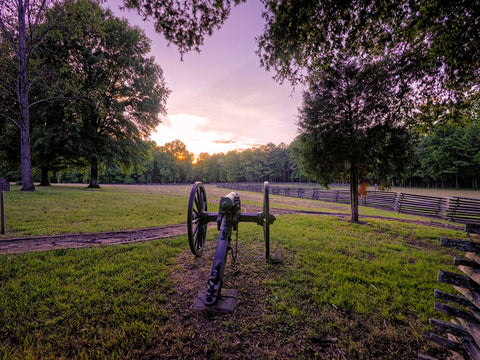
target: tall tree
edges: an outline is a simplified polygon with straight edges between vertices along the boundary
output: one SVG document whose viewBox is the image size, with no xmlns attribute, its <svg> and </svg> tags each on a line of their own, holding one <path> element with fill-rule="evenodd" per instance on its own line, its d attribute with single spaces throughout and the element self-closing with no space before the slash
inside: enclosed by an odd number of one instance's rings
<svg viewBox="0 0 480 360">
<path fill-rule="evenodd" d="M 189 182 L 193 179 L 193 167 L 192 163 L 194 157 L 192 153 L 188 151 L 185 144 L 181 140 L 176 139 L 171 142 L 167 143 L 159 149 L 160 151 L 171 155 L 171 157 L 174 162 L 171 167 L 175 170 L 175 175 L 174 182 L 178 182 L 182 183 Z"/>
<path fill-rule="evenodd" d="M 480 152 L 480 132 L 476 121 L 463 128 L 454 125 L 449 123 L 436 126 L 429 134 L 423 136 L 419 145 L 420 151 L 420 169 L 424 177 L 425 184 L 432 185 L 441 184 L 441 187 L 452 186 L 458 188 L 462 182 L 468 184 L 470 179 L 472 187 L 476 187 L 477 177 L 479 173 L 478 166 L 478 155 Z"/>
<path fill-rule="evenodd" d="M 60 64 L 64 69 L 65 78 L 64 82 L 77 89 L 72 94 L 77 100 L 77 127 L 81 141 L 79 145 L 79 154 L 89 162 L 91 168 L 90 187 L 98 187 L 98 167 L 103 160 L 114 160 L 120 163 L 131 163 L 139 153 L 144 150 L 142 139 L 147 136 L 160 122 L 159 113 L 165 113 L 165 104 L 169 91 L 165 85 L 161 68 L 147 55 L 150 50 L 150 42 L 141 30 L 128 25 L 127 21 L 115 18 L 109 10 L 103 10 L 96 2 L 88 0 L 66 1 L 57 26 L 68 31 L 51 32 L 53 40 L 49 45 L 65 55 Z"/>
<path fill-rule="evenodd" d="M 388 68 L 384 63 L 366 64 L 357 58 L 350 57 L 338 60 L 324 70 L 322 75 L 313 79 L 309 91 L 304 93 L 304 101 L 300 113 L 298 125 L 300 132 L 297 145 L 303 170 L 322 184 L 327 185 L 343 174 L 348 174 L 351 199 L 351 221 L 358 222 L 358 183 L 361 178 L 374 171 L 379 178 L 388 176 L 393 170 L 404 165 L 409 142 L 408 132 L 404 126 L 402 112 L 392 112 L 393 107 L 398 108 L 396 101 L 398 88 L 391 84 Z"/>
<path fill-rule="evenodd" d="M 390 85 L 387 94 L 394 90 L 393 99 L 407 99 L 420 110 L 435 111 L 441 115 L 452 114 L 452 105 L 461 103 L 478 89 L 480 71 L 480 34 L 479 30 L 480 12 L 480 3 L 476 1 L 437 0 L 426 2 L 420 0 L 387 2 L 380 0 L 323 1 L 309 0 L 262 0 L 266 8 L 264 15 L 266 22 L 265 32 L 258 40 L 261 64 L 268 70 L 274 70 L 277 81 L 288 80 L 295 84 L 313 78 L 321 90 L 313 89 L 324 104 L 333 105 L 328 98 L 338 98 L 344 89 L 340 82 L 348 83 L 348 76 L 342 80 L 342 73 L 338 73 L 338 83 L 330 75 L 341 57 L 362 59 L 362 63 L 373 65 L 390 61 L 394 65 L 388 73 Z M 341 113 L 330 113 L 317 107 L 317 111 L 322 117 L 322 121 L 328 121 L 326 114 L 331 118 L 332 127 L 324 126 L 319 127 L 302 121 L 308 111 L 316 107 L 306 105 L 301 116 L 300 127 L 304 133 L 299 137 L 305 163 L 310 165 L 303 168 L 323 180 L 318 174 L 329 168 L 332 173 L 340 173 L 341 163 L 328 164 L 322 151 L 328 151 L 337 144 L 330 141 L 337 133 L 340 137 L 349 134 L 349 128 L 343 134 L 332 131 Z M 386 123 L 380 129 L 374 123 L 384 117 L 374 113 L 369 116 L 371 123 L 365 123 L 356 129 L 358 139 L 362 139 L 361 133 L 369 134 L 368 128 L 373 126 L 376 133 L 385 135 L 380 144 L 404 137 L 406 133 L 394 123 Z M 365 94 L 358 90 L 345 97 L 345 104 L 364 106 L 361 102 L 369 103 L 371 86 L 367 84 Z M 351 164 L 358 164 L 358 158 L 350 156 L 349 162 L 352 191 L 352 220 L 355 220 L 356 178 Z M 377 172 L 385 173 L 394 163 L 383 162 L 377 165 Z M 365 115 L 360 116 L 349 109 L 349 117 L 361 122 Z M 403 107 L 385 103 L 391 114 Z M 313 104 L 313 96 L 305 98 L 305 104 Z M 379 80 L 375 73 L 370 72 L 371 79 Z M 404 121 L 414 117 L 399 116 Z M 323 135 L 331 131 L 330 139 Z M 353 142 L 350 146 L 355 147 L 359 142 Z M 376 112 L 384 105 L 378 104 Z M 361 103 L 356 104 L 352 99 L 357 99 Z M 366 137 L 360 144 L 368 142 Z M 390 129 L 396 129 L 395 134 Z"/>
<path fill-rule="evenodd" d="M 0 4 L 0 47 L 1 51 L 0 55 L 2 71 L 1 72 L 8 75 L 0 80 L 0 91 L 4 94 L 3 98 L 9 97 L 12 102 L 16 107 L 15 111 L 7 104 L 0 105 L 0 115 L 6 117 L 14 123 L 20 131 L 21 169 L 22 191 L 35 191 L 31 168 L 30 131 L 30 109 L 32 103 L 29 97 L 30 93 L 32 78 L 29 67 L 32 54 L 37 46 L 42 42 L 46 34 L 45 29 L 40 29 L 47 8 L 52 2 L 48 0 L 3 0 Z"/>
</svg>

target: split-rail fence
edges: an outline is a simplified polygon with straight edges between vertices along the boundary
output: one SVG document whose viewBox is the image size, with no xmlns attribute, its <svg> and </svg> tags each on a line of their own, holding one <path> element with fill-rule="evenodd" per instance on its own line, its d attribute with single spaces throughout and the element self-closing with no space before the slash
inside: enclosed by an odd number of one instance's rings
<svg viewBox="0 0 480 360">
<path fill-rule="evenodd" d="M 480 200 L 476 199 L 461 197 L 449 197 L 451 198 L 427 196 L 387 191 L 369 191 L 366 196 L 359 198 L 359 205 L 368 206 L 396 211 L 402 213 L 406 213 L 434 217 L 455 222 L 464 223 L 480 223 Z M 275 195 L 340 203 L 350 203 L 350 191 L 346 189 L 326 189 L 314 187 L 297 187 L 269 184 L 270 194 Z M 263 192 L 263 184 L 253 183 L 223 183 L 216 186 L 231 189 L 258 192 Z"/>
</svg>

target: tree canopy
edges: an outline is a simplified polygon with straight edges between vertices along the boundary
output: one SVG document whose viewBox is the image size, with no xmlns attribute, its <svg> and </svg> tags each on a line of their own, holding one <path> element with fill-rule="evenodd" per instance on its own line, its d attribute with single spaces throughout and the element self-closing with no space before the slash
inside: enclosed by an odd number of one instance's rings
<svg viewBox="0 0 480 360">
<path fill-rule="evenodd" d="M 417 80 L 432 81 L 431 76 L 450 89 L 457 89 L 457 95 L 466 90 L 470 91 L 472 86 L 478 87 L 480 63 L 480 2 L 468 0 L 403 1 L 359 0 L 342 1 L 328 0 L 323 1 L 311 0 L 263 0 L 266 8 L 264 15 L 266 26 L 264 34 L 259 37 L 259 54 L 262 65 L 275 71 L 279 80 L 299 80 L 304 75 L 328 66 L 338 53 L 348 52 L 374 59 L 395 54 L 411 65 L 410 72 Z"/>
<path fill-rule="evenodd" d="M 265 68 L 274 71 L 277 80 L 310 85 L 306 94 L 299 125 L 304 132 L 294 144 L 302 148 L 331 148 L 325 133 L 348 135 L 348 129 L 334 121 L 341 110 L 331 116 L 331 127 L 321 130 L 305 120 L 311 116 L 327 117 L 327 112 L 320 109 L 319 102 L 327 103 L 335 108 L 335 99 L 351 105 L 350 121 L 358 138 L 342 144 L 351 145 L 374 161 L 362 166 L 359 176 L 367 172 L 379 179 L 389 172 L 408 176 L 403 169 L 397 168 L 389 155 L 394 154 L 401 160 L 403 147 L 392 146 L 401 139 L 407 140 L 405 125 L 414 120 L 429 125 L 422 130 L 435 130 L 421 139 L 425 157 L 439 152 L 427 152 L 433 137 L 456 139 L 460 147 L 477 139 L 473 130 L 467 135 L 438 129 L 438 122 L 452 123 L 451 119 L 474 122 L 478 117 L 478 88 L 480 71 L 480 2 L 468 0 L 437 0 L 426 2 L 420 0 L 387 2 L 380 0 L 321 1 L 311 0 L 262 0 L 264 5 L 265 33 L 258 38 L 260 62 Z M 34 190 L 31 169 L 31 135 L 34 165 L 58 170 L 68 162 L 80 166 L 89 161 L 92 175 L 101 170 L 129 172 L 144 171 L 132 163 L 141 163 L 164 181 L 162 164 L 183 165 L 182 172 L 168 174 L 173 181 L 187 181 L 194 177 L 190 161 L 183 161 L 166 146 L 156 147 L 143 139 L 158 123 L 157 113 L 165 110 L 165 99 L 168 94 L 160 68 L 147 55 L 149 43 L 142 33 L 103 10 L 94 1 L 20 0 L 0 1 L 0 116 L 2 167 L 11 169 L 13 164 L 20 160 L 23 190 Z M 181 54 L 193 50 L 199 50 L 206 37 L 223 24 L 233 7 L 245 0 L 124 0 L 125 7 L 137 9 L 144 18 L 154 21 L 156 30 L 179 48 Z M 285 179 L 300 178 L 296 160 L 291 154 L 291 146 L 266 146 L 262 148 L 202 157 L 196 166 L 208 178 L 246 181 L 262 179 Z M 438 169 L 431 172 L 429 182 L 450 181 L 452 175 L 476 178 L 477 172 L 469 170 L 473 162 L 460 159 L 440 176 Z M 446 155 L 453 144 L 436 141 L 434 147 Z M 326 180 L 313 165 L 308 167 L 311 175 L 322 181 Z M 333 178 L 348 168 L 342 163 L 336 169 L 331 163 Z M 363 85 L 361 92 L 354 83 L 344 86 L 348 79 Z M 307 140 L 308 131 L 322 134 Z M 350 95 L 340 95 L 344 88 L 350 88 Z M 434 169 L 426 160 L 422 169 Z M 21 139 L 18 145 L 13 139 L 14 135 Z M 17 149 L 18 155 L 4 149 Z M 339 73 L 341 67 L 351 75 Z M 192 158 L 184 148 L 185 158 Z"/>
<path fill-rule="evenodd" d="M 213 31 L 220 28 L 229 15 L 232 6 L 243 2 L 247 0 L 166 0 L 162 1 L 150 0 L 123 0 L 127 8 L 137 9 L 138 13 L 146 19 L 154 21 L 156 31 L 164 35 L 167 41 L 174 43 L 179 49 L 182 54 L 189 51 L 194 50 L 198 51 L 203 44 L 205 37 L 212 35 Z"/>
<path fill-rule="evenodd" d="M 357 177 L 372 171 L 379 178 L 385 178 L 388 173 L 403 172 L 398 166 L 408 153 L 409 133 L 407 126 L 415 122 L 428 120 L 435 124 L 440 116 L 450 120 L 461 109 L 478 90 L 480 67 L 479 37 L 480 3 L 473 1 L 438 1 L 425 2 L 420 0 L 387 2 L 379 0 L 324 1 L 308 0 L 277 1 L 264 0 L 266 25 L 265 32 L 258 40 L 261 64 L 268 70 L 273 70 L 278 81 L 288 80 L 294 84 L 311 82 L 300 113 L 298 147 L 303 169 L 320 181 L 326 183 L 348 170 L 351 189 L 352 221 L 358 221 Z"/>
<path fill-rule="evenodd" d="M 40 73 L 34 66 L 29 68 L 32 57 L 42 43 L 51 28 L 42 26 L 46 19 L 46 12 L 56 4 L 62 3 L 58 0 L 5 0 L 0 3 L 0 48 L 1 74 L 5 73 L 7 67 L 8 76 L 2 77 L 0 84 L 0 115 L 12 122 L 19 128 L 21 144 L 20 149 L 21 157 L 22 190 L 34 191 L 31 163 L 30 125 L 30 108 L 40 100 L 30 100 L 31 81 Z M 189 0 L 182 1 L 176 0 L 162 1 L 140 0 L 125 0 L 125 6 L 137 9 L 144 17 L 155 19 L 155 29 L 164 34 L 167 40 L 177 45 L 181 53 L 192 50 L 198 50 L 202 44 L 206 35 L 211 35 L 214 30 L 222 25 L 230 11 L 232 4 L 239 4 L 242 0 L 211 1 L 207 0 Z M 5 102 L 6 97 L 11 97 L 12 92 L 15 101 Z M 80 20 L 71 18 L 76 21 Z"/>
</svg>

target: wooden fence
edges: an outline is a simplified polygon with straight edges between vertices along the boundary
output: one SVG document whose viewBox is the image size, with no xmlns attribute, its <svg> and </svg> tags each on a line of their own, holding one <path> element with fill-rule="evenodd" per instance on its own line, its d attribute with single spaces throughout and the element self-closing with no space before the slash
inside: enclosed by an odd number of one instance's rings
<svg viewBox="0 0 480 360">
<path fill-rule="evenodd" d="M 480 224 L 480 200 L 460 197 L 445 198 L 384 191 L 368 192 L 366 196 L 359 199 L 359 205 L 368 206 L 386 209 L 404 213 L 434 217 L 461 223 L 475 223 Z M 269 189 L 271 194 L 291 197 L 350 204 L 350 192 L 346 189 L 337 190 L 314 187 L 296 187 L 280 185 L 270 185 Z M 236 190 L 259 192 L 263 192 L 263 184 L 253 183 L 223 183 L 216 186 Z"/>
<path fill-rule="evenodd" d="M 457 249 L 466 253 L 464 257 L 454 257 L 454 262 L 462 274 L 439 270 L 438 277 L 439 282 L 453 285 L 459 294 L 451 294 L 435 289 L 434 296 L 435 300 L 434 309 L 455 319 L 450 321 L 435 319 L 430 319 L 431 325 L 439 331 L 441 335 L 430 332 L 423 333 L 424 338 L 455 353 L 454 359 L 480 360 L 480 322 L 479 318 L 480 304 L 480 224 L 466 224 L 466 231 L 471 241 L 457 239 L 441 238 L 441 246 Z M 436 358 L 419 353 L 418 359 L 425 360 L 431 360 Z"/>
</svg>

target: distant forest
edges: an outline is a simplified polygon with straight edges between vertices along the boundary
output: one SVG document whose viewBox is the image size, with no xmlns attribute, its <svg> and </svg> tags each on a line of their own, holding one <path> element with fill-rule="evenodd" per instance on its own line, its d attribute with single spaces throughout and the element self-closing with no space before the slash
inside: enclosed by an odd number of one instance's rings
<svg viewBox="0 0 480 360">
<path fill-rule="evenodd" d="M 102 162 L 99 168 L 99 183 L 124 183 L 128 184 L 139 183 L 190 183 L 198 180 L 206 183 L 225 182 L 257 182 L 261 181 L 280 182 L 304 182 L 311 181 L 300 168 L 295 149 L 296 143 L 276 145 L 272 143 L 242 151 L 231 151 L 227 153 L 213 154 L 202 153 L 195 159 L 193 153 L 189 152 L 184 143 L 178 139 L 162 146 L 151 141 L 145 142 L 140 146 L 137 161 L 127 166 L 119 162 Z M 416 147 L 410 152 L 411 160 L 406 173 L 395 174 L 384 187 L 395 185 L 399 186 L 460 188 L 477 188 L 480 175 L 480 128 L 477 121 L 465 127 L 446 125 L 440 126 L 428 135 L 416 135 Z M 42 175 L 42 168 L 34 168 L 34 179 L 44 185 L 57 182 L 68 183 L 88 183 L 90 176 L 90 167 L 86 164 L 58 164 L 56 169 L 49 170 Z M 15 182 L 20 179 L 20 159 L 9 159 L 8 155 L 13 153 L 2 144 L 0 146 L 0 176 Z M 338 183 L 345 183 L 347 176 L 336 179 Z M 378 182 L 373 176 L 367 180 L 372 184 Z"/>
</svg>

